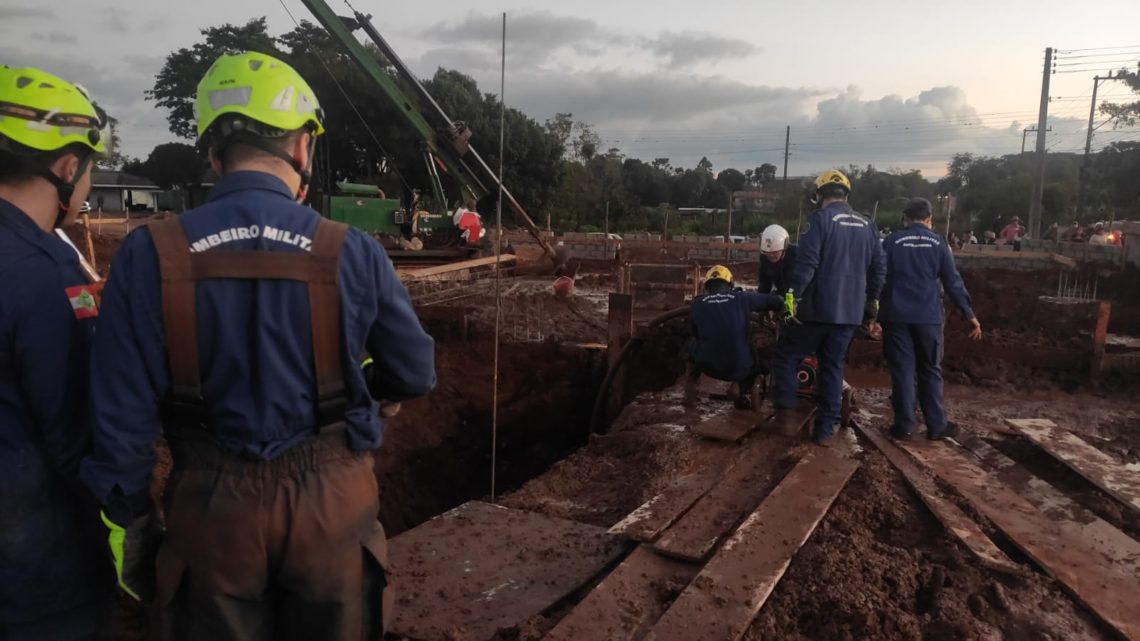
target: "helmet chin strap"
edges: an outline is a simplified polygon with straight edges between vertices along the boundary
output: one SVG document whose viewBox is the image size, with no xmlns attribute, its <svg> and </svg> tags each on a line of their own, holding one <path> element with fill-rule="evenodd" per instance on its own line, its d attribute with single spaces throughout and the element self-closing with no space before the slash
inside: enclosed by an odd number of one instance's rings
<svg viewBox="0 0 1140 641">
<path fill-rule="evenodd" d="M 254 147 L 262 151 L 278 158 L 287 163 L 300 176 L 300 186 L 294 197 L 298 203 L 303 202 L 307 196 L 312 177 L 310 169 L 315 158 L 316 142 L 315 136 L 310 136 L 310 141 L 308 147 L 308 163 L 304 169 L 300 162 L 264 137 L 250 134 L 232 134 L 218 150 L 220 155 L 226 147 L 235 144 L 242 144 Z"/>
<path fill-rule="evenodd" d="M 58 205 L 59 211 L 52 228 L 57 228 L 62 225 L 70 209 L 70 205 L 76 186 L 85 173 L 88 166 L 91 162 L 91 155 L 85 155 L 80 159 L 74 176 L 71 181 L 65 181 L 48 168 L 44 167 L 40 170 L 40 175 L 49 181 L 56 188 L 58 196 Z"/>
</svg>

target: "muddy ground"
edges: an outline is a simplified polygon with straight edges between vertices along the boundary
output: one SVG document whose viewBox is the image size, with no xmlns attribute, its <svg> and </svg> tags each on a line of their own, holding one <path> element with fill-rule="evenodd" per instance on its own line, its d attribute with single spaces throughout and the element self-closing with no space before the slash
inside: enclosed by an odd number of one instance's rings
<svg viewBox="0 0 1140 641">
<path fill-rule="evenodd" d="M 616 282 L 613 266 L 602 263 L 580 275 L 574 295 L 564 301 L 553 297 L 550 278 L 533 275 L 505 281 L 501 328 L 499 429 L 493 451 L 491 429 L 494 316 L 493 289 L 484 281 L 456 300 L 418 307 L 423 321 L 438 341 L 439 388 L 428 397 L 405 404 L 401 414 L 390 422 L 375 463 L 382 494 L 381 521 L 393 536 L 471 498 L 490 498 L 492 451 L 496 460 L 496 492 L 507 505 L 608 528 L 685 473 L 725 461 L 730 447 L 689 434 L 678 390 L 670 387 L 681 373 L 685 323 L 676 321 L 656 331 L 633 356 L 622 401 L 630 403 L 601 436 L 588 434 L 594 397 L 605 370 L 605 355 L 595 344 L 606 342 L 605 299 Z M 979 566 L 932 518 L 894 469 L 871 447 L 863 447 L 862 466 L 793 563 L 744 638 L 752 640 L 799 639 L 1107 639 L 1113 636 L 1040 571 L 1017 578 L 999 577 Z M 1036 297 L 1056 292 L 1056 275 L 990 271 L 964 273 L 988 336 L 981 344 L 965 344 L 962 321 L 952 318 L 947 329 L 947 393 L 952 417 L 968 430 L 989 438 L 999 449 L 1121 529 L 1140 536 L 1140 525 L 1102 492 L 1034 448 L 996 432 L 1003 418 L 1042 417 L 1084 434 L 1091 443 L 1123 461 L 1140 463 L 1140 384 L 1130 378 L 1091 382 L 1084 367 L 1043 368 L 1020 356 L 1084 347 L 1092 330 L 1082 321 L 1070 332 L 1058 333 L 1053 313 L 1040 307 Z M 850 380 L 860 389 L 862 409 L 888 420 L 887 381 L 877 343 L 856 342 Z M 1100 292 L 1115 301 L 1110 331 L 1140 336 L 1140 279 L 1098 274 Z M 588 586 L 544 616 L 500 633 L 498 639 L 537 639 L 587 593 Z M 104 274 L 117 238 L 94 239 Z M 660 586 L 662 602 L 672 601 L 683 586 Z M 769 482 L 774 486 L 788 466 L 776 459 Z M 1029 563 L 998 536 L 999 542 L 1016 560 Z"/>
<path fill-rule="evenodd" d="M 899 474 L 873 446 L 858 441 L 862 466 L 801 551 L 744 638 L 749 640 L 894 639 L 904 640 L 949 639 L 1111 639 L 1115 636 L 1077 604 L 1056 583 L 1039 571 L 1020 577 L 999 576 L 984 568 L 931 516 Z M 505 505 L 608 527 L 686 473 L 727 460 L 729 445 L 698 438 L 687 431 L 678 389 L 642 396 L 627 407 L 608 435 L 593 437 L 587 445 L 502 500 Z M 950 391 L 951 412 L 967 431 L 1003 440 L 992 428 L 1000 417 L 1037 416 L 1043 399 L 1012 399 L 958 386 Z M 1059 391 L 1049 400 L 1050 415 L 1059 421 L 1082 415 L 1081 424 L 1060 423 L 1093 434 L 1140 427 L 1140 416 L 1134 408 L 1122 414 L 1109 408 L 1088 410 L 1098 397 L 1088 393 L 1069 394 Z M 1092 486 L 1073 484 L 1063 472 L 1034 470 L 1091 509 L 1112 503 Z M 886 389 L 873 389 L 860 391 L 861 409 L 883 417 L 878 427 L 885 428 L 889 409 Z M 1033 565 L 997 533 L 996 537 L 1015 560 Z M 549 617 L 527 624 L 539 632 L 557 623 Z M 1113 521 L 1135 533 L 1134 526 L 1118 515 Z M 673 600 L 677 591 L 662 590 L 663 601 Z M 773 469 L 786 471 L 785 461 L 773 460 Z"/>
</svg>

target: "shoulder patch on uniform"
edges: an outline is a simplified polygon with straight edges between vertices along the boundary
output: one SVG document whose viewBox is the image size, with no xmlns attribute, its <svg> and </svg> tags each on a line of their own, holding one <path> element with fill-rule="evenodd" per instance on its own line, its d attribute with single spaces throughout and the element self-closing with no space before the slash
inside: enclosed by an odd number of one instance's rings
<svg viewBox="0 0 1140 641">
<path fill-rule="evenodd" d="M 807 233 L 810 229 L 810 222 L 805 221 L 801 229 L 801 235 Z"/>
<path fill-rule="evenodd" d="M 81 319 L 93 318 L 98 316 L 98 309 L 96 299 L 92 289 L 90 285 L 82 285 L 66 288 L 65 292 L 68 298 L 76 318 Z"/>
</svg>

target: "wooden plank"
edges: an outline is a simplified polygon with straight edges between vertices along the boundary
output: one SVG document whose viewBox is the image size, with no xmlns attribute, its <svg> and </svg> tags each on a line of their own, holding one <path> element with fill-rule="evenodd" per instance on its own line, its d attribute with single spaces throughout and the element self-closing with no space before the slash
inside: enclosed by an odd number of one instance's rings
<svg viewBox="0 0 1140 641">
<path fill-rule="evenodd" d="M 1128 535 L 1081 506 L 1045 481 L 1035 476 L 1027 469 L 1006 456 L 980 438 L 973 436 L 964 436 L 956 439 L 983 462 L 993 473 L 997 479 L 1035 506 L 1049 519 L 1070 522 L 1079 526 L 1085 540 L 1101 542 L 1101 550 L 1113 563 L 1130 570 L 1136 577 L 1140 578 L 1140 543 Z"/>
<path fill-rule="evenodd" d="M 692 474 L 682 477 L 663 491 L 632 512 L 608 530 L 610 534 L 621 535 L 638 541 L 647 542 L 652 541 L 683 514 L 711 488 L 717 477 L 716 470 L 707 470 L 701 473 Z"/>
<path fill-rule="evenodd" d="M 473 501 L 452 510 L 390 540 L 390 547 L 396 608 L 390 632 L 424 641 L 449 641 L 455 638 L 488 639 L 500 629 L 535 617 L 583 585 L 618 558 L 627 547 L 622 539 L 606 534 L 603 528 Z"/>
<path fill-rule="evenodd" d="M 406 271 L 405 276 L 410 279 L 420 279 L 473 268 L 488 266 L 493 266 L 497 263 L 495 256 L 454 262 L 442 265 Z M 509 254 L 504 254 L 499 257 L 499 262 L 506 266 L 516 261 L 516 256 Z"/>
<path fill-rule="evenodd" d="M 1106 551 L 1103 542 L 1089 538 L 1078 523 L 1050 518 L 1022 496 L 973 463 L 946 443 L 911 443 L 903 446 L 915 459 L 935 472 L 970 501 L 1023 551 L 1032 558 L 1076 598 L 1100 618 L 1128 639 L 1140 641 L 1140 608 L 1136 608 L 1136 595 L 1140 590 L 1140 578 L 1109 560 L 1118 555 Z"/>
<path fill-rule="evenodd" d="M 773 470 L 773 464 L 786 452 L 787 442 L 766 436 L 749 442 L 732 465 L 712 489 L 696 502 L 694 506 L 666 530 L 654 546 L 655 550 L 671 557 L 694 561 L 703 560 L 721 539 L 761 500 Z"/>
<path fill-rule="evenodd" d="M 1097 304 L 1097 314 L 1093 334 L 1093 351 L 1091 361 L 1091 366 L 1090 377 L 1097 378 L 1101 373 L 1107 338 L 1109 321 L 1111 314 L 1111 303 L 1106 301 L 1102 301 Z"/>
<path fill-rule="evenodd" d="M 731 537 L 669 609 L 645 639 L 649 641 L 733 641 L 743 635 L 787 569 L 796 553 L 808 539 L 859 465 L 856 460 L 840 457 L 828 450 L 816 450 L 805 457 L 781 482 Z"/>
<path fill-rule="evenodd" d="M 792 430 L 786 431 L 779 430 L 772 426 L 767 426 L 771 432 L 781 434 L 789 437 L 806 438 L 810 433 L 811 429 L 811 425 L 818 408 L 815 402 L 807 399 L 800 399 L 795 409 L 796 419 L 790 423 L 794 426 Z"/>
<path fill-rule="evenodd" d="M 1070 431 L 1058 428 L 1053 422 L 1045 419 L 1007 419 L 1006 424 L 1029 439 L 1052 456 L 1131 509 L 1140 512 L 1140 464 L 1125 465 L 1089 444 Z"/>
<path fill-rule="evenodd" d="M 698 566 L 669 559 L 655 553 L 647 546 L 639 546 L 579 604 L 544 637 L 544 641 L 634 641 L 642 637 L 667 609 L 662 601 L 662 592 L 668 592 L 670 587 L 687 585 L 697 573 Z"/>
<path fill-rule="evenodd" d="M 733 442 L 739 441 L 753 431 L 760 424 L 760 418 L 755 412 L 735 409 L 728 401 L 728 410 L 717 415 L 701 421 L 690 427 L 690 431 L 700 436 L 712 439 Z"/>
<path fill-rule="evenodd" d="M 902 475 L 916 492 L 920 499 L 949 532 L 957 538 L 982 564 L 991 569 L 1016 575 L 1022 572 L 1022 568 L 1010 560 L 981 529 L 977 523 L 953 503 L 943 498 L 933 479 L 922 472 L 912 460 L 883 434 L 872 428 L 864 428 L 856 423 L 856 430 L 880 451 Z"/>
</svg>

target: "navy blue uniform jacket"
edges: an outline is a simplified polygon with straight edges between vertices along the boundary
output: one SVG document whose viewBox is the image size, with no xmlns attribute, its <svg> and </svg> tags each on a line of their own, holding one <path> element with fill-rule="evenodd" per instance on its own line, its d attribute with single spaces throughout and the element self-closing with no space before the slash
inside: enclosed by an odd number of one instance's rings
<svg viewBox="0 0 1140 641">
<path fill-rule="evenodd" d="M 23 211 L 0 199 L 0 394 L 0 638 L 7 622 L 17 622 L 54 613 L 65 613 L 94 602 L 103 555 L 97 540 L 81 537 L 86 525 L 97 524 L 98 515 L 76 479 L 80 462 L 92 444 L 87 419 L 89 353 L 97 311 L 74 250 L 59 238 L 40 229 Z"/>
<path fill-rule="evenodd" d="M 690 317 L 694 337 L 689 346 L 690 356 L 706 374 L 722 380 L 731 381 L 741 380 L 748 376 L 754 366 L 753 349 L 749 341 L 749 313 L 780 309 L 783 305 L 779 296 L 750 292 L 730 291 L 697 296 L 691 304 Z"/>
<path fill-rule="evenodd" d="M 944 323 L 943 289 L 967 319 L 972 318 L 971 300 L 956 266 L 948 244 L 943 237 L 921 224 L 913 224 L 888 236 L 883 243 L 888 271 L 880 305 L 879 318 L 882 322 L 917 324 L 940 324 Z"/>
<path fill-rule="evenodd" d="M 791 286 L 798 301 L 797 316 L 801 321 L 827 324 L 858 325 L 862 322 L 866 300 L 877 300 L 884 281 L 886 269 L 883 252 L 876 227 L 870 220 L 855 211 L 845 202 L 836 202 L 814 212 L 809 218 L 801 234 Z"/>
<path fill-rule="evenodd" d="M 199 282 L 196 289 L 201 377 L 211 433 L 223 449 L 251 458 L 270 460 L 316 433 L 315 382 L 307 286 L 296 281 L 215 279 Z M 128 235 L 113 262 L 94 345 L 92 375 L 95 452 L 82 466 L 82 478 L 105 504 L 117 490 L 130 501 L 133 513 L 146 509 L 146 494 L 154 458 L 153 443 L 161 431 L 160 404 L 171 388 L 163 325 L 158 257 L 149 233 L 144 227 Z M 349 445 L 358 452 L 379 447 L 383 426 L 358 364 L 364 351 L 375 359 L 376 385 L 383 400 L 400 401 L 424 394 L 435 386 L 434 345 L 417 320 L 407 292 L 378 242 L 354 228 L 346 238 L 339 261 L 338 284 L 341 298 L 342 354 L 348 405 L 346 416 Z M 239 172 L 225 176 L 213 190 L 207 204 L 180 216 L 192 251 L 261 250 L 299 252 L 308 251 L 319 214 L 295 202 L 284 182 L 266 173 Z"/>
<path fill-rule="evenodd" d="M 762 255 L 759 260 L 759 282 L 757 291 L 764 294 L 773 293 L 783 296 L 789 288 L 794 272 L 797 254 L 797 249 L 795 245 L 788 245 L 779 263 L 773 263 Z"/>
</svg>

